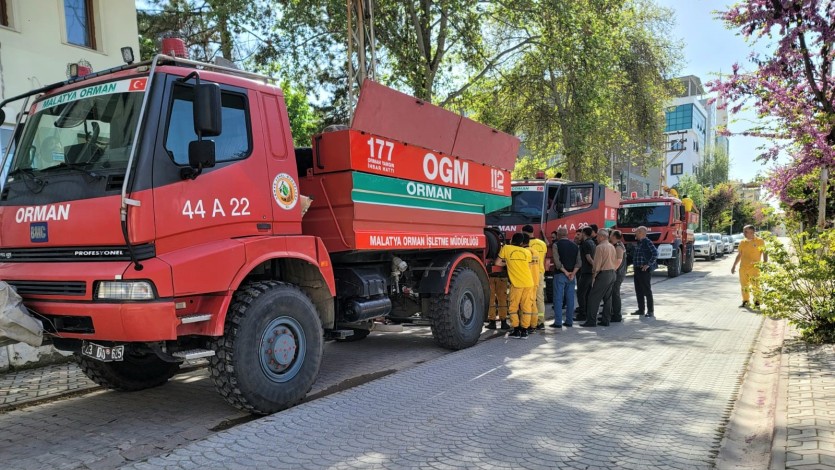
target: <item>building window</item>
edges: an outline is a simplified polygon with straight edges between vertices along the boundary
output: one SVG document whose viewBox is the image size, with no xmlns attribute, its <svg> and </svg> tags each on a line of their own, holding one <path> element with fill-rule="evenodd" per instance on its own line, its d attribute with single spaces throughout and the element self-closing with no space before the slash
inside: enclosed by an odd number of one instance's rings
<svg viewBox="0 0 835 470">
<path fill-rule="evenodd" d="M 64 9 L 66 26 L 67 42 L 76 45 L 95 49 L 95 27 L 93 19 L 93 0 L 64 0 Z"/>
<path fill-rule="evenodd" d="M 8 0 L 0 0 L 0 26 L 11 27 L 10 18 L 10 13 L 8 4 Z"/>
<path fill-rule="evenodd" d="M 677 164 L 672 164 L 671 167 L 671 175 L 682 175 L 683 173 L 683 166 L 682 162 Z"/>
</svg>

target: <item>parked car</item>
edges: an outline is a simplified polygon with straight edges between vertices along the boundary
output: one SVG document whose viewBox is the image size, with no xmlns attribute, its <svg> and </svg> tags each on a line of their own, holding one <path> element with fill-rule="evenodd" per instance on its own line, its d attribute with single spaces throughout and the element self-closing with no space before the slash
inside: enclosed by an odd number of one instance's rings
<svg viewBox="0 0 835 470">
<path fill-rule="evenodd" d="M 725 257 L 725 248 L 724 243 L 722 239 L 722 235 L 719 233 L 710 233 L 709 236 L 711 240 L 715 241 L 716 245 L 715 244 L 717 257 Z"/>
<path fill-rule="evenodd" d="M 709 235 L 705 233 L 696 233 L 694 240 L 694 258 L 702 258 L 708 260 L 712 260 L 716 259 L 716 244 L 712 241 L 710 239 Z"/>
<path fill-rule="evenodd" d="M 744 239 L 744 235 L 741 233 L 736 233 L 738 234 L 734 234 L 731 236 L 733 240 L 734 244 L 734 249 L 738 249 L 740 241 Z"/>
<path fill-rule="evenodd" d="M 727 254 L 731 254 L 733 253 L 735 248 L 733 240 L 731 236 L 729 235 L 723 235 L 722 240 L 724 244 L 724 252 Z"/>
</svg>

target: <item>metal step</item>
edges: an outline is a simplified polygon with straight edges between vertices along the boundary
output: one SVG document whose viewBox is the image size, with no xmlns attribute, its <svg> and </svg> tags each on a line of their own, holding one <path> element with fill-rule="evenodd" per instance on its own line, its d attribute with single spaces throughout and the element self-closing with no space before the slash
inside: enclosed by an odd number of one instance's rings
<svg viewBox="0 0 835 470">
<path fill-rule="evenodd" d="M 195 314 L 191 315 L 180 317 L 182 325 L 183 324 L 196 323 L 210 320 L 212 316 L 211 314 Z"/>
<path fill-rule="evenodd" d="M 185 360 L 189 360 L 201 358 L 215 356 L 215 350 L 201 349 L 191 349 L 193 350 L 188 350 L 176 352 L 172 354 L 174 357 L 181 358 Z"/>
</svg>

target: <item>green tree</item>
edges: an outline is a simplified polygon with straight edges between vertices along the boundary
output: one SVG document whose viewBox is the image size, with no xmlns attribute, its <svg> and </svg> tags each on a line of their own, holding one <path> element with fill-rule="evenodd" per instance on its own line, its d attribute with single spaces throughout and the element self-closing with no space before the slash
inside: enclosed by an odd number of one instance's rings
<svg viewBox="0 0 835 470">
<path fill-rule="evenodd" d="M 696 177 L 690 174 L 685 174 L 680 177 L 677 183 L 674 187 L 681 197 L 687 196 L 694 201 L 695 206 L 700 210 L 704 207 L 704 202 L 706 197 L 705 192 L 705 188 L 699 182 Z"/>
<path fill-rule="evenodd" d="M 479 88 L 474 87 L 465 106 L 477 119 L 521 136 L 526 149 L 540 157 L 539 162 L 557 161 L 556 168 L 572 180 L 607 180 L 610 175 L 609 162 L 613 155 L 630 158 L 636 164 L 658 160 L 664 122 L 661 110 L 671 91 L 666 80 L 678 62 L 678 47 L 670 42 L 671 12 L 660 8 L 650 1 L 634 0 L 526 0 L 504 3 L 502 18 L 524 37 L 535 39 L 519 58 L 495 74 Z"/>
<path fill-rule="evenodd" d="M 728 182 L 730 161 L 727 152 L 722 148 L 711 146 L 705 153 L 702 163 L 697 172 L 697 176 L 699 183 L 706 187 L 716 186 L 720 184 Z"/>
<path fill-rule="evenodd" d="M 724 227 L 730 225 L 730 210 L 734 203 L 736 197 L 733 188 L 728 184 L 722 184 L 708 192 L 702 212 L 702 219 L 706 230 L 712 232 L 719 231 Z"/>
</svg>

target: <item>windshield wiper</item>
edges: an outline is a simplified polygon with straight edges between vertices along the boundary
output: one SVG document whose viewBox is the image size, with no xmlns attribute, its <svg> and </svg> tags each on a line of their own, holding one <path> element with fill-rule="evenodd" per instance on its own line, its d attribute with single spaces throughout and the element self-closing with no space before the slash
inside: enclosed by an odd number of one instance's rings
<svg viewBox="0 0 835 470">
<path fill-rule="evenodd" d="M 72 170 L 84 173 L 93 178 L 99 179 L 104 177 L 103 176 L 85 168 L 83 164 L 71 163 L 62 162 L 62 163 L 40 170 L 40 173 L 44 173 L 62 169 Z"/>
<path fill-rule="evenodd" d="M 34 193 L 39 193 L 44 188 L 46 181 L 36 176 L 35 171 L 31 168 L 19 168 L 8 172 L 7 178 L 15 177 L 19 175 L 27 188 Z M 35 187 L 31 187 L 29 181 L 35 182 Z"/>
</svg>

